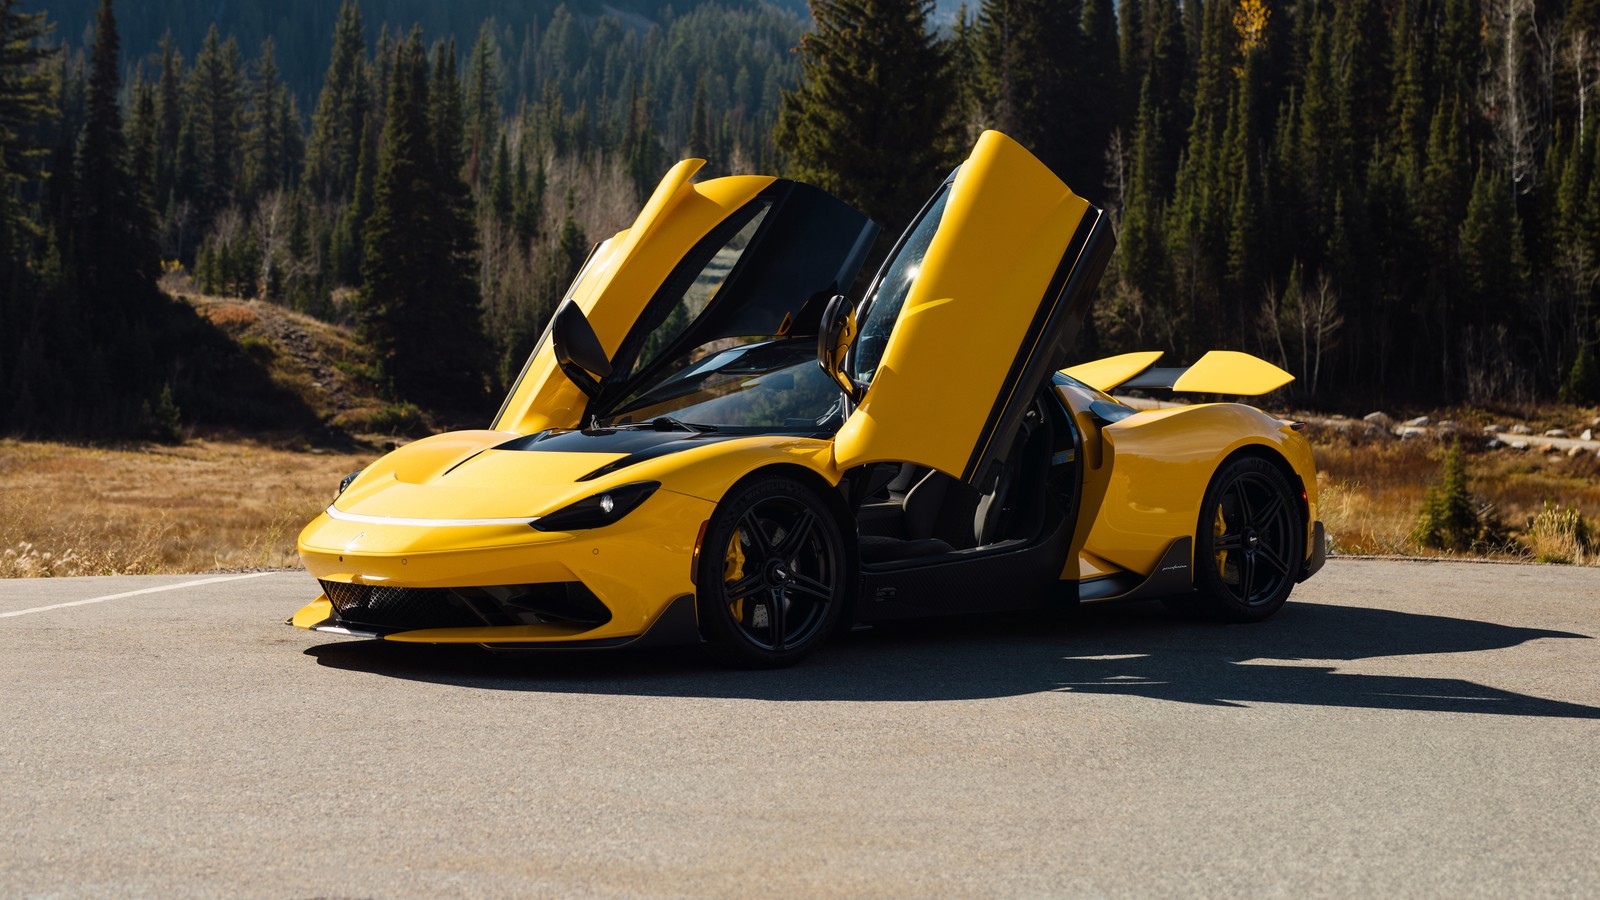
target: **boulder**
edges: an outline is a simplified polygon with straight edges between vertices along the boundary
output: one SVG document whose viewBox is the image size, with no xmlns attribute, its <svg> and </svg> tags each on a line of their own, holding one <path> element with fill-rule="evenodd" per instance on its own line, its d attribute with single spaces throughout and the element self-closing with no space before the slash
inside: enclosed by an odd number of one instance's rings
<svg viewBox="0 0 1600 900">
<path fill-rule="evenodd" d="M 1498 424 L 1491 424 L 1483 427 L 1483 432 L 1491 434 L 1497 434 L 1504 433 L 1506 430 L 1505 426 Z"/>
<path fill-rule="evenodd" d="M 1485 445 L 1486 449 L 1493 450 L 1502 448 L 1506 445 L 1501 441 L 1497 439 L 1491 439 Z"/>
<path fill-rule="evenodd" d="M 1592 428 L 1590 429 L 1585 429 L 1581 434 L 1581 439 L 1585 441 L 1592 441 L 1594 432 Z"/>
<path fill-rule="evenodd" d="M 1569 438 L 1570 436 L 1566 430 L 1557 428 L 1547 430 L 1543 434 L 1544 437 L 1560 438 Z"/>
<path fill-rule="evenodd" d="M 1404 425 L 1408 427 L 1416 428 L 1421 427 L 1428 427 L 1431 423 L 1431 419 L 1426 415 L 1416 417 L 1406 421 Z"/>
<path fill-rule="evenodd" d="M 1572 446 L 1567 453 L 1568 458 L 1575 458 L 1583 452 L 1583 448 L 1576 446 Z"/>
<path fill-rule="evenodd" d="M 1525 435 L 1530 435 L 1533 433 L 1531 427 L 1519 423 L 1512 426 L 1510 430 L 1512 434 Z"/>
<path fill-rule="evenodd" d="M 1544 454 L 1556 454 L 1560 452 L 1560 448 L 1552 444 L 1543 444 L 1540 449 Z"/>
<path fill-rule="evenodd" d="M 1513 441 L 1510 445 L 1511 449 L 1518 451 L 1526 451 L 1530 448 L 1528 442 L 1518 440 L 1520 441 Z"/>
<path fill-rule="evenodd" d="M 1393 421 L 1388 415 L 1380 411 L 1375 411 L 1368 414 L 1363 417 L 1364 421 L 1382 426 L 1387 426 Z M 1596 425 L 1600 428 L 1600 423 Z"/>
<path fill-rule="evenodd" d="M 1408 440 L 1427 436 L 1428 432 L 1423 428 L 1411 426 L 1404 426 L 1397 429 L 1395 433 L 1403 440 Z"/>
</svg>

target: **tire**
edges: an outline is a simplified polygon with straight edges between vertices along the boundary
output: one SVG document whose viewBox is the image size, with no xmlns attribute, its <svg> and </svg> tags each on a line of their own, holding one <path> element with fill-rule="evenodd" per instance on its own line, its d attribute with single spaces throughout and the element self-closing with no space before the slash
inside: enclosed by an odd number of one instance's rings
<svg viewBox="0 0 1600 900">
<path fill-rule="evenodd" d="M 1197 612 L 1209 618 L 1231 622 L 1254 622 L 1266 619 L 1283 606 L 1294 586 L 1305 555 L 1306 528 L 1298 494 L 1278 467 L 1258 457 L 1241 457 L 1225 464 L 1213 479 L 1204 496 L 1195 539 L 1195 580 L 1199 593 L 1185 612 Z"/>
<path fill-rule="evenodd" d="M 778 668 L 793 665 L 811 653 L 832 633 L 849 598 L 850 563 L 838 525 L 828 504 L 807 486 L 787 477 L 769 476 L 736 487 L 715 510 L 702 541 L 697 583 L 697 614 L 706 649 L 718 661 L 744 668 Z"/>
</svg>

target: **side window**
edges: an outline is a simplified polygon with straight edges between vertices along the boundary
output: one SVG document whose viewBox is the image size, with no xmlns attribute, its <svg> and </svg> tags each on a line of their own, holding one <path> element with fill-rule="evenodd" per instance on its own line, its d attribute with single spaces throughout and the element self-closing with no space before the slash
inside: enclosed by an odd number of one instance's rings
<svg viewBox="0 0 1600 900">
<path fill-rule="evenodd" d="M 850 375 L 859 384 L 869 384 L 881 363 L 887 343 L 902 310 L 910 290 L 920 272 L 922 262 L 941 223 L 949 192 L 946 186 L 939 194 L 886 265 L 865 306 L 862 320 L 858 324 L 859 334 L 852 352 Z"/>
<path fill-rule="evenodd" d="M 750 209 L 741 225 L 737 220 L 729 225 L 737 230 L 720 245 L 715 245 L 708 255 L 696 255 L 704 261 L 696 271 L 691 263 L 685 273 L 694 272 L 692 280 L 687 283 L 660 323 L 647 337 L 632 370 L 638 372 L 655 363 L 660 355 L 670 347 L 711 304 L 757 233 L 771 208 L 769 203 Z M 685 361 L 692 362 L 697 356 Z"/>
</svg>

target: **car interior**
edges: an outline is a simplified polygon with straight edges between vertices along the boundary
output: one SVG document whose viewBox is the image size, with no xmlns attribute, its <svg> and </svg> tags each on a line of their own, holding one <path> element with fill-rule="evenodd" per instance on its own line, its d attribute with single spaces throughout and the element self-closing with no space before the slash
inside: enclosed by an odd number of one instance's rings
<svg viewBox="0 0 1600 900">
<path fill-rule="evenodd" d="M 985 491 L 941 472 L 908 463 L 882 463 L 864 467 L 851 492 L 860 499 L 855 508 L 862 566 L 872 569 L 890 569 L 933 565 L 979 554 L 1019 547 L 1050 531 L 1063 515 L 1073 509 L 1077 489 L 1075 432 L 1058 401 L 1045 392 L 1028 412 L 1000 474 Z"/>
</svg>

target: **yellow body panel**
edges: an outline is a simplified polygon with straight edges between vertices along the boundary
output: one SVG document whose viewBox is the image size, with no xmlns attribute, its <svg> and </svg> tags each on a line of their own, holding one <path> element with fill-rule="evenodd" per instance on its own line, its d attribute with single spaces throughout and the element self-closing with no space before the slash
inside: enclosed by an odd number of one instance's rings
<svg viewBox="0 0 1600 900">
<path fill-rule="evenodd" d="M 1311 527 L 1318 516 L 1315 471 L 1309 444 L 1282 421 L 1250 407 L 1231 403 L 1216 403 L 1139 412 L 1111 425 L 1096 425 L 1084 435 L 1085 446 L 1099 445 L 1103 458 L 1097 467 L 1085 461 L 1078 521 L 1064 579 L 1086 579 L 1125 570 L 1148 575 L 1175 538 L 1196 533 L 1204 493 L 1218 467 L 1236 451 L 1253 446 L 1284 459 L 1306 493 L 1308 552 Z M 1081 427 L 1090 418 L 1082 413 L 1093 398 L 1085 392 L 1067 388 L 1057 388 Z"/>
<path fill-rule="evenodd" d="M 1141 351 L 1102 359 L 1074 366 L 1063 370 L 1064 374 L 1097 390 L 1108 392 L 1152 367 L 1163 355 L 1163 351 Z"/>
<path fill-rule="evenodd" d="M 326 596 L 322 596 L 299 610 L 291 617 L 290 624 L 303 629 L 308 629 L 330 619 L 333 612 L 331 603 L 327 600 Z"/>
<path fill-rule="evenodd" d="M 673 268 L 696 243 L 777 179 L 769 176 L 732 176 L 696 184 L 689 181 L 705 161 L 689 159 L 676 165 L 661 182 L 631 228 L 615 236 L 595 254 L 567 295 L 583 310 L 608 357 L 613 356 L 639 316 Z M 536 346 L 515 388 L 496 419 L 493 427 L 525 434 L 549 428 L 576 428 L 587 402 L 585 395 L 558 371 L 553 345 L 547 334 Z"/>
<path fill-rule="evenodd" d="M 1257 396 L 1271 392 L 1293 381 L 1294 376 L 1275 365 L 1243 352 L 1218 350 L 1208 352 L 1173 383 L 1173 390 L 1183 392 Z"/>
<path fill-rule="evenodd" d="M 387 635 L 388 640 L 439 643 L 502 643 L 608 639 L 642 634 L 678 596 L 694 593 L 689 567 L 699 530 L 728 489 L 747 473 L 775 466 L 796 467 L 829 484 L 838 483 L 829 441 L 778 435 L 758 435 L 703 446 L 637 464 L 595 481 L 552 485 L 543 508 L 517 507 L 537 516 L 620 484 L 654 480 L 670 483 L 617 523 L 604 528 L 571 532 L 543 532 L 524 524 L 453 526 L 342 521 L 322 513 L 303 530 L 298 544 L 304 565 L 317 578 L 330 581 L 415 588 L 480 586 L 582 581 L 612 612 L 611 622 L 586 630 L 544 625 L 470 629 L 432 629 Z M 416 486 L 400 516 L 417 519 L 432 511 L 441 518 L 457 517 L 464 494 L 452 483 L 447 490 L 437 484 Z M 617 457 L 611 455 L 492 451 L 520 463 L 522 471 L 543 481 L 546 462 L 567 457 L 587 457 L 590 471 Z M 413 446 L 431 458 L 462 455 L 462 441 L 417 442 L 389 456 L 400 455 Z M 354 484 L 337 507 L 365 514 L 382 495 L 409 485 L 391 485 L 363 503 L 346 503 Z M 294 617 L 293 624 L 307 629 L 329 617 L 312 612 L 313 603 Z M 525 488 L 504 496 L 528 496 Z M 477 433 L 503 440 L 503 433 Z M 374 484 L 364 475 L 357 483 Z"/>
<path fill-rule="evenodd" d="M 1019 144 L 996 132 L 985 132 L 952 184 L 944 216 L 885 348 L 881 364 L 862 401 L 837 434 L 835 452 L 839 469 L 882 461 L 914 462 L 960 478 L 1005 383 L 1009 367 L 1073 236 L 1089 206 Z"/>
</svg>

